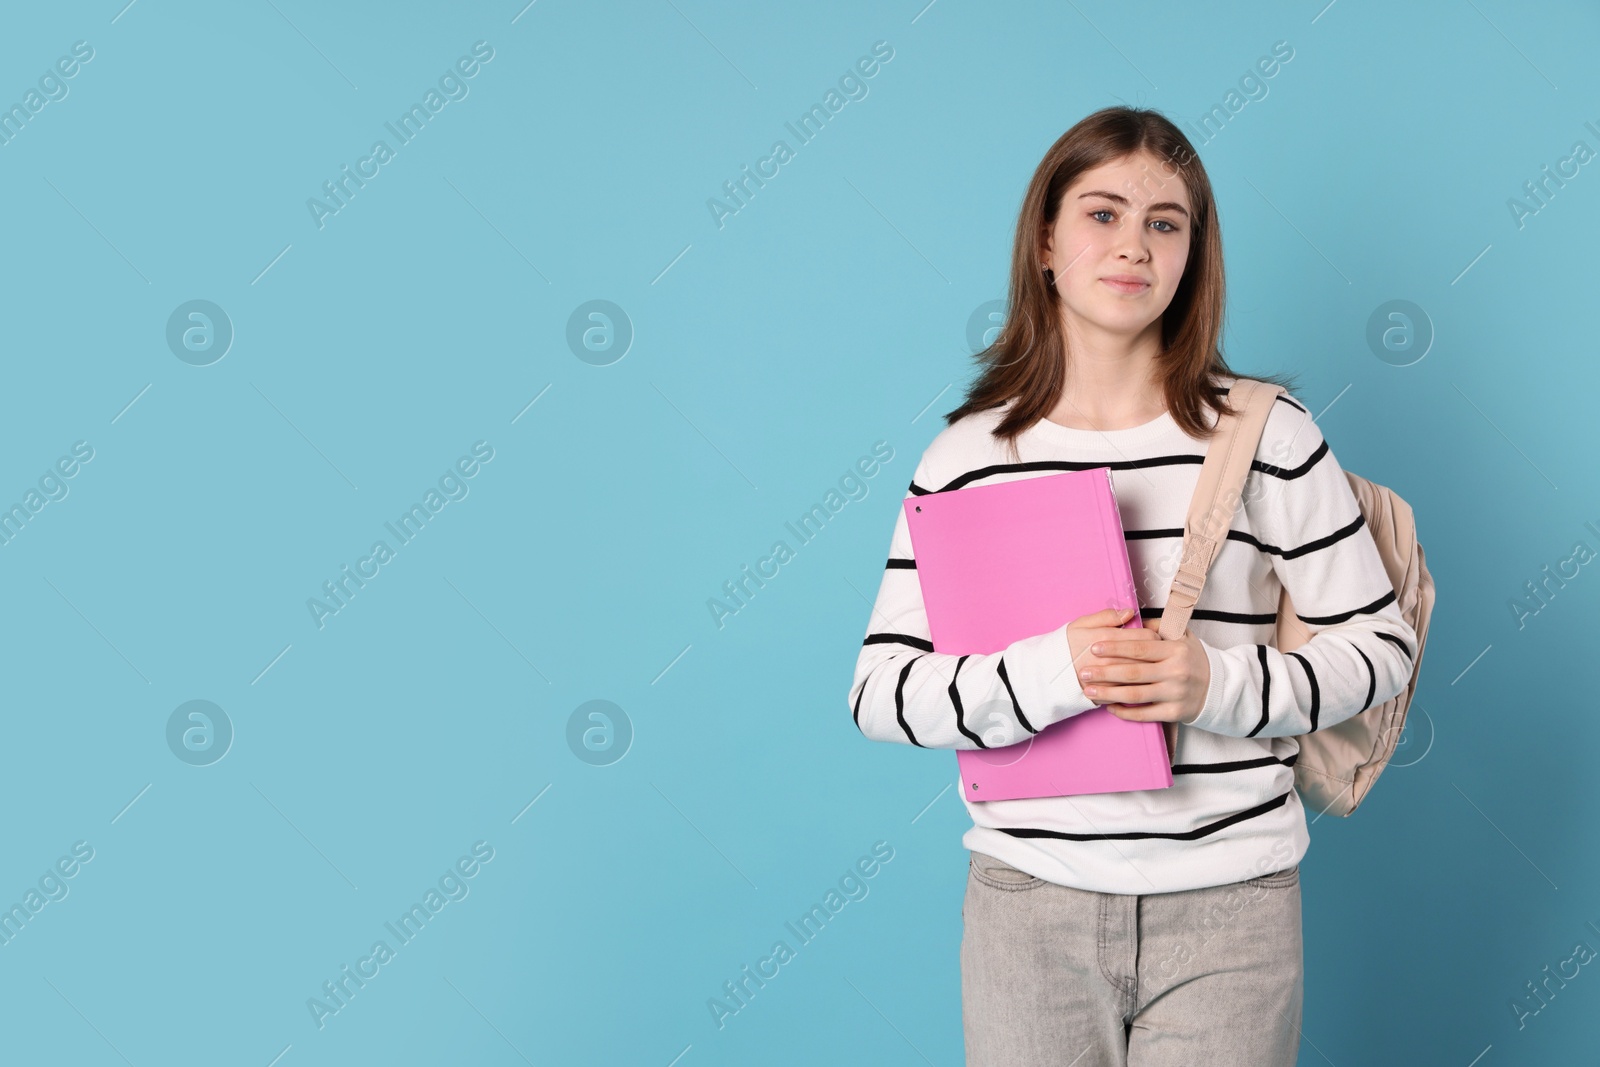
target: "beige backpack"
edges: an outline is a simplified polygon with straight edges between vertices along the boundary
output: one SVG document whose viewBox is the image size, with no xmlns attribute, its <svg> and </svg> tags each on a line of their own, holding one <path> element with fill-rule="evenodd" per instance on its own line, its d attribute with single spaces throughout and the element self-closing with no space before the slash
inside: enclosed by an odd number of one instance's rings
<svg viewBox="0 0 1600 1067">
<path fill-rule="evenodd" d="M 1342 722 L 1298 736 L 1300 751 L 1295 767 L 1295 783 L 1307 805 L 1321 811 L 1350 816 L 1373 785 L 1395 750 L 1417 682 L 1435 589 L 1416 536 L 1412 508 L 1392 490 L 1345 471 L 1397 596 L 1397 607 L 1417 635 L 1411 680 L 1401 693 Z M 1221 416 L 1204 461 L 1187 517 L 1181 559 L 1161 621 L 1160 636 L 1164 639 L 1181 639 L 1240 499 L 1262 433 L 1281 386 L 1241 376 L 1230 388 L 1229 405 L 1242 414 Z M 1286 588 L 1281 590 L 1274 647 L 1285 653 L 1306 643 L 1311 635 L 1295 613 Z M 1176 725 L 1168 723 L 1169 753 L 1175 745 Z"/>
</svg>

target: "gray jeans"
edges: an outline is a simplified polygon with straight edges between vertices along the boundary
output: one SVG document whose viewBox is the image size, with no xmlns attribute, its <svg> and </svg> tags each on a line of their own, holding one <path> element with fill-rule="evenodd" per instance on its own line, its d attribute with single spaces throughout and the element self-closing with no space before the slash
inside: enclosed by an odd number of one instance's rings
<svg viewBox="0 0 1600 1067">
<path fill-rule="evenodd" d="M 1188 891 L 1141 895 L 1107 894 L 1062 886 L 1036 878 L 984 853 L 972 852 L 963 909 L 964 931 L 960 949 L 964 1035 L 967 1067 L 1295 1067 L 1304 995 L 1299 866 L 1239 882 Z"/>
</svg>

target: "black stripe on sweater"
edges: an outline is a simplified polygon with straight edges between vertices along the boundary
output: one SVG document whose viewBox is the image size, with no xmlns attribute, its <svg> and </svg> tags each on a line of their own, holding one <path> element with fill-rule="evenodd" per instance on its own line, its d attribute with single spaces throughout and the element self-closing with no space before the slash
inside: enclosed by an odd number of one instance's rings
<svg viewBox="0 0 1600 1067">
<path fill-rule="evenodd" d="M 1357 518 L 1350 524 L 1331 534 L 1295 548 L 1288 549 L 1262 542 L 1246 531 L 1229 529 L 1225 539 L 1245 543 L 1265 554 L 1276 555 L 1286 559 L 1291 559 L 1334 544 L 1352 535 L 1365 524 L 1365 516 L 1358 514 Z M 1125 540 L 1181 539 L 1184 535 L 1183 528 L 1156 528 L 1147 530 L 1131 529 L 1124 531 Z"/>
<path fill-rule="evenodd" d="M 1253 807 L 1185 832 L 1128 832 L 1083 834 L 1033 828 L 1016 828 L 996 827 L 999 831 L 1015 837 L 1028 838 L 1046 838 L 1079 841 L 1152 839 L 1197 840 L 1229 826 L 1259 816 L 1284 805 L 1291 793 L 1285 793 Z"/>
<path fill-rule="evenodd" d="M 1270 685 L 1271 681 L 1267 655 L 1267 645 L 1257 644 L 1256 649 L 1262 678 L 1261 693 L 1261 717 L 1256 726 L 1244 736 L 1253 738 L 1268 724 L 1269 718 L 1270 696 Z"/>
<path fill-rule="evenodd" d="M 1365 515 L 1358 512 L 1357 517 L 1345 526 L 1323 537 L 1312 540 L 1294 548 L 1286 549 L 1262 546 L 1263 551 L 1276 552 L 1286 560 L 1294 559 L 1307 554 L 1333 545 L 1353 535 L 1365 525 Z"/>
<path fill-rule="evenodd" d="M 906 645 L 924 652 L 934 652 L 933 644 L 929 640 L 905 634 L 884 632 L 868 634 L 863 641 L 863 645 L 885 643 Z"/>
<path fill-rule="evenodd" d="M 853 709 L 853 719 L 859 731 L 864 734 L 859 721 L 859 712 L 862 700 L 873 670 L 875 670 L 876 666 L 871 670 L 869 670 L 867 677 L 863 679 L 861 688 L 858 692 Z"/>
<path fill-rule="evenodd" d="M 1285 480 L 1292 480 L 1304 476 L 1323 458 L 1330 453 L 1328 442 L 1324 439 L 1303 463 L 1293 468 L 1282 468 L 1253 459 L 1250 470 L 1255 471 Z"/>
<path fill-rule="evenodd" d="M 1154 528 L 1150 529 L 1124 529 L 1124 540 L 1182 539 L 1185 532 L 1182 528 Z M 1281 550 L 1261 542 L 1246 531 L 1229 529 L 1225 538 L 1245 543 L 1263 552 L 1278 554 Z"/>
<path fill-rule="evenodd" d="M 948 693 L 955 712 L 957 728 L 961 734 L 971 739 L 978 748 L 989 748 L 980 737 L 967 728 L 964 719 L 964 710 L 957 685 L 960 671 L 969 655 L 962 655 L 957 661 L 952 680 L 948 688 Z"/>
<path fill-rule="evenodd" d="M 886 562 L 885 569 L 917 569 L 917 565 L 914 559 L 889 558 Z"/>
<path fill-rule="evenodd" d="M 1318 727 L 1318 720 L 1320 704 L 1320 692 L 1318 682 L 1310 663 L 1302 655 L 1291 651 L 1286 654 L 1301 663 L 1308 681 L 1311 695 L 1311 705 L 1309 713 L 1310 730 L 1315 731 Z"/>
<path fill-rule="evenodd" d="M 1277 613 L 1254 614 L 1195 608 L 1191 613 L 1191 619 L 1209 620 L 1244 625 L 1260 625 L 1275 624 L 1277 620 Z M 1146 621 L 1162 618 L 1165 607 L 1141 607 L 1139 611 L 1141 620 Z"/>
<path fill-rule="evenodd" d="M 1031 734 L 1035 734 L 1039 731 L 1032 727 L 1022 710 L 1011 685 L 1002 656 L 997 662 L 997 673 L 1004 684 L 1012 702 L 1015 715 L 1021 726 Z"/>
<path fill-rule="evenodd" d="M 1390 591 L 1367 605 L 1334 615 L 1326 616 L 1308 616 L 1296 614 L 1301 621 L 1310 625 L 1330 625 L 1344 622 L 1359 614 L 1369 614 L 1374 613 L 1397 599 L 1396 594 L 1391 587 Z"/>
<path fill-rule="evenodd" d="M 1173 774 L 1223 773 L 1273 765 L 1294 766 L 1298 759 L 1298 751 L 1286 757 L 1264 757 L 1256 759 L 1205 764 L 1175 764 L 1170 768 Z"/>
<path fill-rule="evenodd" d="M 925 747 L 918 742 L 904 716 L 903 687 L 912 668 L 921 656 L 916 656 L 909 660 L 901 671 L 896 685 L 895 694 L 896 717 L 911 744 L 920 747 Z"/>
<path fill-rule="evenodd" d="M 951 491 L 988 477 L 1004 474 L 1048 471 L 1053 472 L 1078 471 L 1104 467 L 1116 470 L 1128 470 L 1203 463 L 1203 456 L 1188 454 L 1171 454 L 1140 459 L 1116 461 L 1098 460 L 1081 461 L 1059 460 L 1043 460 L 1013 463 L 992 464 L 966 471 L 936 490 L 920 487 L 913 481 L 908 488 L 912 495 L 926 495 L 933 492 Z"/>
<path fill-rule="evenodd" d="M 1410 648 L 1399 638 L 1391 634 L 1379 631 L 1377 636 L 1394 644 L 1404 652 L 1408 660 L 1415 660 Z"/>
<path fill-rule="evenodd" d="M 1361 657 L 1366 666 L 1369 676 L 1369 687 L 1365 698 L 1359 710 L 1364 711 L 1370 706 L 1375 693 L 1376 680 L 1374 667 L 1371 661 L 1359 647 L 1352 646 Z"/>
<path fill-rule="evenodd" d="M 937 489 L 922 487 L 913 480 L 908 486 L 909 495 L 916 496 L 955 490 L 988 477 L 1004 474 L 1050 471 L 1055 472 L 1084 470 L 1103 467 L 1115 470 L 1134 470 L 1183 465 L 1202 466 L 1205 455 L 1183 453 L 1163 455 L 1131 460 L 1097 460 L 1085 461 L 1043 460 L 1014 463 L 992 464 L 964 472 Z M 1252 458 L 1250 471 L 1285 480 L 1292 480 L 1305 476 L 1329 451 L 1328 442 L 1324 439 L 1303 464 L 1293 468 L 1281 468 Z"/>
</svg>

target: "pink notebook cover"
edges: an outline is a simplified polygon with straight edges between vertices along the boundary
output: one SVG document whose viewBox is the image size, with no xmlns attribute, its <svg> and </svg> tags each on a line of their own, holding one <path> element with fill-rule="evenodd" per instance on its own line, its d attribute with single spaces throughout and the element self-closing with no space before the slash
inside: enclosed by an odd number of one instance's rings
<svg viewBox="0 0 1600 1067">
<path fill-rule="evenodd" d="M 1125 540 L 1107 466 L 915 496 L 904 504 L 934 651 L 958 655 L 998 653 L 1015 641 L 1055 629 L 1076 618 L 1111 606 L 1136 609 L 1125 629 L 1142 627 Z M 1060 796 L 1171 787 L 1171 758 L 1163 725 L 1123 720 L 1097 706 L 1009 745 L 957 751 L 963 794 L 970 801 Z M 966 728 L 981 737 L 996 727 L 981 720 L 983 708 L 964 708 Z"/>
</svg>

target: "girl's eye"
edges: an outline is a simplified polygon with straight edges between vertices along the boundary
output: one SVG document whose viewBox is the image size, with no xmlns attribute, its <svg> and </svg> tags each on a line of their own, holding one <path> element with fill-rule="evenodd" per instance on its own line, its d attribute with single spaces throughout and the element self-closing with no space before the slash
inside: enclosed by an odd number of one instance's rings
<svg viewBox="0 0 1600 1067">
<path fill-rule="evenodd" d="M 1158 230 L 1158 232 L 1165 233 L 1173 233 L 1178 232 L 1177 227 L 1167 220 L 1160 219 L 1153 222 L 1165 228 Z M 1096 217 L 1102 215 L 1111 215 L 1115 213 L 1110 209 L 1099 209 L 1090 213 L 1090 217 Z"/>
</svg>

